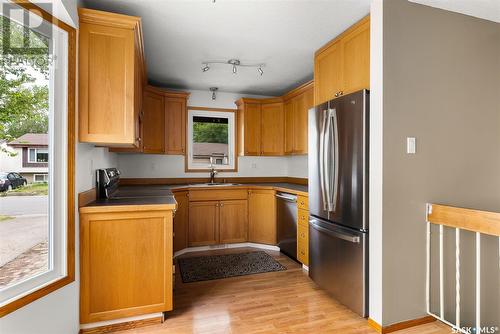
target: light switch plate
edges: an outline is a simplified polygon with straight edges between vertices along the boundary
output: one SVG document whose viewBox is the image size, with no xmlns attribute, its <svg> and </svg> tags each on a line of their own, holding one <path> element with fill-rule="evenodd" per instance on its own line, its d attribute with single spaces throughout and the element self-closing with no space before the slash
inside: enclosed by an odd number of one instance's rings
<svg viewBox="0 0 500 334">
<path fill-rule="evenodd" d="M 414 137 L 407 137 L 407 154 L 416 154 L 416 138 Z"/>
</svg>

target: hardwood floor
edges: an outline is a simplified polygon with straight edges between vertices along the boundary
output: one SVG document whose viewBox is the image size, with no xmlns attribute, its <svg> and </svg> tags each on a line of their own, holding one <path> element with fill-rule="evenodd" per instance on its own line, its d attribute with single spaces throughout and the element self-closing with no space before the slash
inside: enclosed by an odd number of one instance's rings
<svg viewBox="0 0 500 334">
<path fill-rule="evenodd" d="M 376 332 L 368 326 L 367 321 L 334 300 L 316 286 L 308 277 L 299 264 L 276 251 L 267 252 L 289 269 L 285 271 L 268 273 L 217 280 L 183 284 L 177 269 L 175 281 L 174 302 L 174 311 L 169 313 L 166 320 L 163 324 L 119 332 L 123 334 L 134 334 L 201 333 L 205 334 L 226 333 L 310 333 L 374 334 Z M 394 333 L 401 334 L 451 334 L 450 328 L 440 322 L 435 322 Z M 211 254 L 226 254 L 232 252 L 240 252 L 250 248 L 240 248 L 185 254 L 184 257 Z"/>
</svg>

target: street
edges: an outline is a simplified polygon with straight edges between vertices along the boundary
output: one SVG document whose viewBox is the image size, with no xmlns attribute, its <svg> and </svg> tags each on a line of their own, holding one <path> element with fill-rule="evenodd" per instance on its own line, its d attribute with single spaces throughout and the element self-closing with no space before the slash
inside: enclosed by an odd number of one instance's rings
<svg viewBox="0 0 500 334">
<path fill-rule="evenodd" d="M 48 239 L 48 196 L 9 196 L 5 197 L 0 197 L 0 215 L 9 216 L 13 218 L 0 221 L 0 267 L 1 267 L 18 256 L 27 251 L 34 246 Z"/>
<path fill-rule="evenodd" d="M 0 215 L 14 216 L 27 215 L 46 215 L 48 211 L 48 196 L 8 196 L 4 197 L 0 197 Z"/>
</svg>

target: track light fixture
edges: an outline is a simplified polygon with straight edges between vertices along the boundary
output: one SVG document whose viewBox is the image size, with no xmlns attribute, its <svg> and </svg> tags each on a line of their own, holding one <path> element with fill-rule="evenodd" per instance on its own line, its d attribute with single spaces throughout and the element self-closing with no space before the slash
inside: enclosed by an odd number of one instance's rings
<svg viewBox="0 0 500 334">
<path fill-rule="evenodd" d="M 230 59 L 226 61 L 208 61 L 202 62 L 202 72 L 206 72 L 210 69 L 210 65 L 213 64 L 222 64 L 231 65 L 232 67 L 232 73 L 236 75 L 238 71 L 238 67 L 255 67 L 257 68 L 260 75 L 262 76 L 264 72 L 262 68 L 265 66 L 265 63 L 247 64 L 243 63 L 238 59 Z"/>
<path fill-rule="evenodd" d="M 210 87 L 209 89 L 212 93 L 212 100 L 216 100 L 216 92 L 218 91 L 218 87 Z"/>
</svg>

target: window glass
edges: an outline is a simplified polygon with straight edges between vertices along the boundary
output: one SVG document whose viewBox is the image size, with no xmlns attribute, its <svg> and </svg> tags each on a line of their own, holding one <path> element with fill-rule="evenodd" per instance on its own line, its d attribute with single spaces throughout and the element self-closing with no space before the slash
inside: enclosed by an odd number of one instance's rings
<svg viewBox="0 0 500 334">
<path fill-rule="evenodd" d="M 234 113 L 230 112 L 197 110 L 189 110 L 188 129 L 188 167 L 191 169 L 206 169 L 210 168 L 221 169 L 231 169 L 235 167 L 234 158 L 235 136 L 234 117 Z"/>
<path fill-rule="evenodd" d="M 13 3 L 0 3 L 0 86 L 2 90 L 2 102 L 0 106 L 0 142 L 6 142 L 9 151 L 0 150 L 0 159 L 10 162 L 0 166 L 0 174 L 11 172 L 22 175 L 25 179 L 17 179 L 10 185 L 0 179 L 0 307 L 66 276 L 67 270 L 66 263 L 67 196 L 68 122 L 68 33 Z M 23 152 L 14 148 L 30 146 L 39 146 L 28 148 L 28 162 L 45 163 L 40 166 L 32 167 L 23 165 Z M 9 166 L 9 170 L 2 170 L 3 166 Z"/>
</svg>

